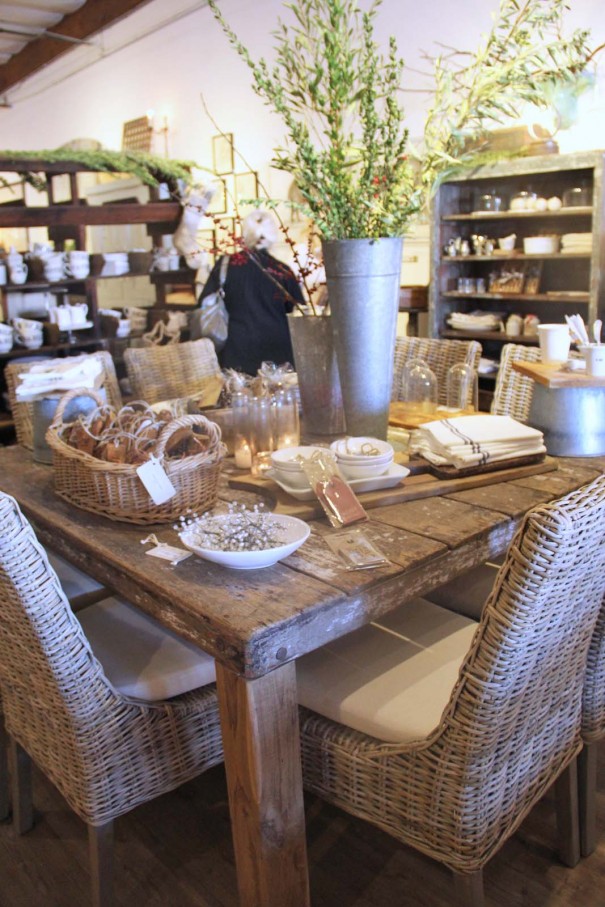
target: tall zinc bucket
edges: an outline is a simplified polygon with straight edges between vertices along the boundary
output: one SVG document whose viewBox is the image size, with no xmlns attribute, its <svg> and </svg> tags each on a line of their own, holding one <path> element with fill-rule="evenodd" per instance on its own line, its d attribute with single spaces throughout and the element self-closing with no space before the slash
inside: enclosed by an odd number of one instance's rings
<svg viewBox="0 0 605 907">
<path fill-rule="evenodd" d="M 331 317 L 326 316 L 296 315 L 291 314 L 288 318 L 300 393 L 305 433 L 323 435 L 344 434 L 345 428 L 342 395 L 334 347 Z"/>
<path fill-rule="evenodd" d="M 391 238 L 323 241 L 323 249 L 329 302 L 331 310 L 335 345 L 343 397 L 347 434 L 354 436 L 364 435 L 385 439 L 387 434 L 398 308 L 403 239 Z"/>
</svg>

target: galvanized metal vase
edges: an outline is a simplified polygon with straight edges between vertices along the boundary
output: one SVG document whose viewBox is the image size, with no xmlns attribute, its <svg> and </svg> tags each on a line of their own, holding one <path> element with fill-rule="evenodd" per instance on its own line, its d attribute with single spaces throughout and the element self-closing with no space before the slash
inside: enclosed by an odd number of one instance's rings
<svg viewBox="0 0 605 907">
<path fill-rule="evenodd" d="M 354 436 L 364 435 L 385 439 L 387 434 L 398 307 L 403 239 L 396 238 L 335 240 L 322 242 L 329 300 L 331 310 L 335 345 L 343 397 L 347 434 Z"/>
<path fill-rule="evenodd" d="M 334 346 L 331 318 L 324 316 L 305 316 L 289 315 L 288 319 L 300 392 L 305 433 L 324 435 L 342 434 L 345 430 L 342 396 Z"/>
</svg>

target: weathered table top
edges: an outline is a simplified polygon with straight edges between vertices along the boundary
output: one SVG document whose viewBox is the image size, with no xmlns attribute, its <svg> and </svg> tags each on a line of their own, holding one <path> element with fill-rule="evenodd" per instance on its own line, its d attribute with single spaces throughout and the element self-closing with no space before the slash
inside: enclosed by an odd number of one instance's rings
<svg viewBox="0 0 605 907">
<path fill-rule="evenodd" d="M 605 468 L 605 460 L 561 460 L 558 470 L 490 484 L 431 497 L 391 504 L 368 511 L 371 519 L 360 526 L 389 558 L 389 565 L 376 570 L 347 572 L 325 544 L 325 535 L 333 531 L 324 518 L 311 521 L 311 537 L 294 555 L 273 567 L 254 571 L 234 571 L 191 557 L 173 568 L 163 561 L 146 556 L 141 540 L 149 534 L 149 528 L 118 523 L 73 507 L 54 495 L 51 467 L 33 464 L 30 454 L 19 447 L 0 449 L 0 489 L 14 495 L 34 525 L 41 541 L 213 655 L 217 665 L 217 683 L 240 901 L 247 907 L 308 907 L 310 900 L 307 868 L 298 725 L 295 658 L 366 623 L 411 598 L 421 594 L 504 550 L 522 516 L 533 506 L 552 499 L 591 480 Z M 161 541 L 178 542 L 174 529 L 164 526 L 153 530 Z"/>
</svg>

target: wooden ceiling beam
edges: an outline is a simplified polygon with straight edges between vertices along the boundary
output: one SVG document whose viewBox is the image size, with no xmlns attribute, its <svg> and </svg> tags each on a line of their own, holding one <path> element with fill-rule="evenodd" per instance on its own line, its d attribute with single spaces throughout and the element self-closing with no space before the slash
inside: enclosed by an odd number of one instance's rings
<svg viewBox="0 0 605 907">
<path fill-rule="evenodd" d="M 151 0 L 88 0 L 78 10 L 64 17 L 51 31 L 75 39 L 84 40 L 107 28 L 145 4 Z M 74 48 L 69 43 L 49 37 L 41 37 L 27 44 L 21 51 L 10 58 L 8 62 L 0 66 L 0 93 L 3 93 Z"/>
</svg>

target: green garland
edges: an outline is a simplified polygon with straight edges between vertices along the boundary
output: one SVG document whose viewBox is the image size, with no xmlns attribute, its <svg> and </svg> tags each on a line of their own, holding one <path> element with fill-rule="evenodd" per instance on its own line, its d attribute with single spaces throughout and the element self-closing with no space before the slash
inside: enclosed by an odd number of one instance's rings
<svg viewBox="0 0 605 907">
<path fill-rule="evenodd" d="M 171 160 L 140 152 L 100 150 L 90 151 L 77 151 L 65 149 L 35 151 L 1 151 L 0 156 L 15 160 L 38 160 L 45 163 L 71 162 L 80 164 L 92 171 L 100 171 L 131 174 L 138 177 L 145 185 L 156 186 L 162 182 L 174 183 L 178 180 L 183 180 L 188 186 L 192 181 L 192 168 L 199 167 L 194 161 Z M 24 179 L 38 190 L 44 190 L 47 181 L 32 171 L 24 174 Z M 7 181 L 0 176 L 0 184 L 7 186 Z"/>
</svg>

